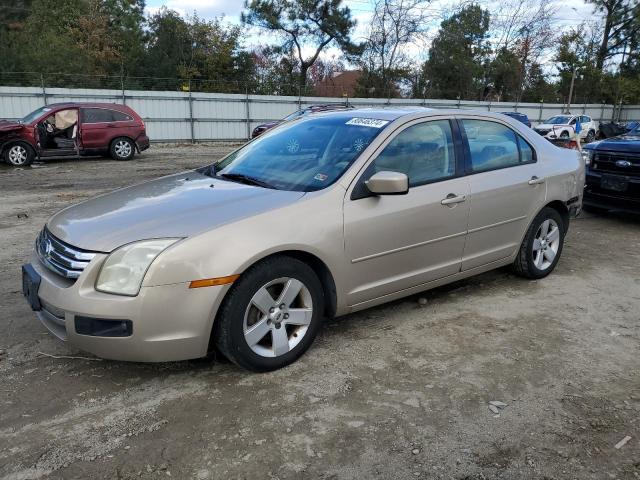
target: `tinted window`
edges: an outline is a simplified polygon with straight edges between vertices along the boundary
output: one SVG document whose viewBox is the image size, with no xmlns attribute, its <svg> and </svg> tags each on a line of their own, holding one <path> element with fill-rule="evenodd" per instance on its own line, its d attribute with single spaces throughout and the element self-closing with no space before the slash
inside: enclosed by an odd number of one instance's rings
<svg viewBox="0 0 640 480">
<path fill-rule="evenodd" d="M 426 122 L 411 126 L 400 133 L 391 141 L 374 161 L 371 174 L 381 171 L 392 171 L 404 173 L 409 177 L 410 186 L 414 186 L 453 176 L 455 172 L 455 155 L 451 129 L 449 121 L 444 120 Z"/>
<path fill-rule="evenodd" d="M 113 121 L 112 112 L 111 110 L 103 109 L 99 109 L 89 108 L 87 109 L 83 109 L 82 112 L 83 117 L 82 120 L 85 123 L 94 123 L 109 122 Z"/>
<path fill-rule="evenodd" d="M 384 120 L 337 115 L 324 117 L 308 117 L 289 122 L 264 134 L 223 159 L 217 165 L 217 175 L 232 180 L 241 176 L 251 177 L 277 189 L 301 191 L 311 191 L 323 189 L 339 178 L 351 164 L 371 142 L 391 122 Z"/>
<path fill-rule="evenodd" d="M 464 119 L 462 123 L 468 140 L 471 157 L 471 171 L 477 172 L 520 165 L 520 154 L 518 146 L 518 141 L 515 132 L 503 125 L 494 122 L 478 120 L 472 120 Z"/>
<path fill-rule="evenodd" d="M 133 119 L 128 115 L 124 113 L 118 111 L 110 110 L 110 111 L 113 121 L 129 121 Z"/>
<path fill-rule="evenodd" d="M 587 123 L 591 121 L 591 118 L 587 116 L 581 116 L 581 123 Z"/>
<path fill-rule="evenodd" d="M 535 157 L 534 152 L 531 146 L 521 137 L 517 135 L 518 142 L 520 150 L 521 163 L 530 163 L 535 161 Z"/>
</svg>

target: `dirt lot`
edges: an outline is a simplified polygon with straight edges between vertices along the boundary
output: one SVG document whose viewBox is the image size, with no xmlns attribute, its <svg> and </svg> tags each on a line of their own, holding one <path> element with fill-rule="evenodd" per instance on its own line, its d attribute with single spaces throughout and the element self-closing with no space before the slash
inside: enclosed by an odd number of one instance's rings
<svg viewBox="0 0 640 480">
<path fill-rule="evenodd" d="M 60 208 L 113 188 L 204 164 L 229 150 L 226 145 L 155 147 L 129 163 L 106 160 L 56 161 L 19 170 L 0 165 L 0 268 L 0 477 L 9 479 L 58 478 L 333 479 L 397 478 L 461 479 L 640 479 L 640 218 L 620 215 L 584 216 L 573 222 L 557 272 L 539 282 L 525 281 L 501 270 L 329 322 L 310 351 L 294 366 L 269 374 L 250 374 L 227 363 L 209 360 L 151 365 L 48 356 L 84 356 L 48 334 L 25 303 L 20 292 L 20 265 L 28 259 L 34 238 L 48 217 Z M 497 416 L 488 407 L 491 400 L 507 403 Z M 633 438 L 619 450 L 613 447 L 628 434 Z"/>
</svg>

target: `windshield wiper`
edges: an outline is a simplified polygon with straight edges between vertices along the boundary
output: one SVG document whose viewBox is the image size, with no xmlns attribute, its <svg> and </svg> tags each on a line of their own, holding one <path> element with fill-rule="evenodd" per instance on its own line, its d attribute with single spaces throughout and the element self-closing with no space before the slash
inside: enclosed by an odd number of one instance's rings
<svg viewBox="0 0 640 480">
<path fill-rule="evenodd" d="M 259 179 L 243 174 L 237 173 L 222 173 L 216 177 L 228 179 L 232 181 L 237 181 L 249 185 L 259 186 L 265 188 L 275 189 L 276 188 L 272 185 Z"/>
</svg>

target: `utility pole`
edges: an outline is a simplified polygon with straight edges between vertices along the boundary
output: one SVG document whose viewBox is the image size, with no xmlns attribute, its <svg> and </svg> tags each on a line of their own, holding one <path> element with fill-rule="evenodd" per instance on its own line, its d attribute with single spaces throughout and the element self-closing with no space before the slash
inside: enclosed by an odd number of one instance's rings
<svg viewBox="0 0 640 480">
<path fill-rule="evenodd" d="M 573 95 L 574 86 L 576 74 L 576 68 L 574 67 L 572 74 L 571 82 L 570 85 L 570 89 L 566 107 L 566 109 L 565 113 L 568 114 L 570 113 L 570 109 Z"/>
</svg>

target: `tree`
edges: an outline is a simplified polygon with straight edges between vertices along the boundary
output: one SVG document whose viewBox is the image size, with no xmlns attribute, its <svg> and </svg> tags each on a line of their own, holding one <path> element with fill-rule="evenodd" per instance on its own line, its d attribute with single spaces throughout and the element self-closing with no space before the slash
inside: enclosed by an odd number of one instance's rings
<svg viewBox="0 0 640 480">
<path fill-rule="evenodd" d="M 308 70 L 317 60 L 321 52 L 331 44 L 335 44 L 349 54 L 356 53 L 360 47 L 351 41 L 350 35 L 356 24 L 352 18 L 350 8 L 341 6 L 343 0 L 248 0 L 244 3 L 247 11 L 242 13 L 241 18 L 244 23 L 277 32 L 284 37 L 285 42 L 283 46 L 285 51 L 292 50 L 297 57 L 299 73 L 299 86 L 303 89 L 306 85 Z M 305 55 L 304 51 L 305 47 L 309 47 L 313 50 L 309 56 Z"/>
<path fill-rule="evenodd" d="M 608 59 L 617 54 L 625 47 L 628 39 L 636 36 L 640 31 L 640 4 L 635 0 L 586 0 L 595 6 L 596 11 L 601 12 L 604 16 L 604 24 L 599 47 L 596 53 L 596 60 L 595 65 L 598 70 L 602 71 L 605 63 Z"/>
<path fill-rule="evenodd" d="M 163 8 L 149 19 L 149 41 L 147 51 L 147 71 L 154 76 L 169 78 L 178 77 L 187 81 L 197 82 L 200 90 L 239 91 L 241 80 L 243 84 L 253 73 L 252 54 L 241 50 L 241 30 L 239 26 L 225 26 L 218 18 L 207 22 L 196 15 L 184 19 L 177 12 Z"/>
<path fill-rule="evenodd" d="M 26 21 L 20 36 L 22 61 L 22 67 L 29 71 L 48 73 L 85 74 L 91 72 L 88 66 L 89 62 L 85 51 L 77 44 L 72 31 L 78 24 L 82 16 L 87 14 L 89 10 L 89 0 L 33 0 L 31 11 Z M 64 75 L 65 85 L 72 85 L 80 79 Z"/>
<path fill-rule="evenodd" d="M 31 7 L 31 0 L 17 0 L 12 3 L 11 8 L 0 8 L 0 72 L 5 72 L 18 71 L 22 69 L 22 58 L 19 37 L 25 26 Z"/>
<path fill-rule="evenodd" d="M 462 98 L 477 98 L 481 96 L 485 86 L 485 70 L 490 50 L 487 40 L 489 24 L 489 12 L 476 5 L 471 4 L 463 8 L 449 18 L 443 21 L 429 51 L 429 57 L 424 66 L 423 76 L 430 84 L 431 92 L 436 96 L 449 99 Z"/>
<path fill-rule="evenodd" d="M 391 92 L 397 91 L 396 82 L 408 77 L 411 67 L 411 58 L 406 51 L 406 46 L 414 42 L 417 38 L 425 33 L 425 28 L 429 17 L 425 8 L 431 0 L 376 0 L 373 17 L 371 23 L 361 62 L 363 73 L 360 79 L 358 93 L 368 92 L 371 96 L 392 96 Z"/>
</svg>

